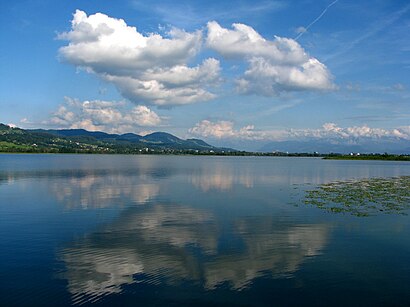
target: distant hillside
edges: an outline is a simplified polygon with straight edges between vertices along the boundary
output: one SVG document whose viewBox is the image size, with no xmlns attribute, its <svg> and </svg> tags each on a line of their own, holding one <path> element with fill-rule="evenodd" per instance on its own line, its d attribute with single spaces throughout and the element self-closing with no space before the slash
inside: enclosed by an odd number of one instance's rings
<svg viewBox="0 0 410 307">
<path fill-rule="evenodd" d="M 201 140 L 193 139 L 183 140 L 171 134 L 163 132 L 157 132 L 143 136 L 131 133 L 121 134 L 110 134 L 103 132 L 95 131 L 89 131 L 82 129 L 75 129 L 47 130 L 43 129 L 27 130 L 17 128 L 13 128 L 0 123 L 0 152 L 39 152 L 62 153 L 193 153 L 215 153 L 235 150 L 227 148 L 221 148 L 213 146 Z"/>
<path fill-rule="evenodd" d="M 106 139 L 118 137 L 118 135 L 114 134 L 109 134 L 104 132 L 96 131 L 89 131 L 82 129 L 67 129 L 55 130 L 35 129 L 33 130 L 28 130 L 26 131 L 33 132 L 39 132 L 52 134 L 58 136 L 68 137 L 77 136 L 88 136 L 93 137 L 97 139 Z"/>
</svg>

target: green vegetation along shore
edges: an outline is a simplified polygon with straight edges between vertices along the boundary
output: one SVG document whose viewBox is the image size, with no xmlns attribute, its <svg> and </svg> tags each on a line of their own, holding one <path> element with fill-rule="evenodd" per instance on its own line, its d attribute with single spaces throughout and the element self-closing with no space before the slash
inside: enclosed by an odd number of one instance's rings
<svg viewBox="0 0 410 307">
<path fill-rule="evenodd" d="M 375 160 L 396 161 L 410 161 L 410 155 L 396 155 L 384 153 L 385 154 L 380 154 L 374 153 L 376 154 L 351 154 L 347 155 L 337 154 L 330 154 L 323 157 L 324 159 L 343 160 Z"/>
</svg>

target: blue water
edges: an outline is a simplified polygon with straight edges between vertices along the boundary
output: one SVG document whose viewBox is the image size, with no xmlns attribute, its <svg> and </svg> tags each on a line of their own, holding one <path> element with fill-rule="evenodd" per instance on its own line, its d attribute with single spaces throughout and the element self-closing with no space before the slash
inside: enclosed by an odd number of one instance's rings
<svg viewBox="0 0 410 307">
<path fill-rule="evenodd" d="M 233 157 L 81 155 L 3 155 L 0 160 L 0 306 L 63 306 L 76 305 L 119 306 L 226 305 L 261 306 L 363 306 L 410 306 L 410 216 L 389 214 L 362 217 L 326 212 L 303 203 L 304 190 L 327 182 L 376 177 L 410 176 L 410 162 L 337 161 L 309 158 Z"/>
</svg>

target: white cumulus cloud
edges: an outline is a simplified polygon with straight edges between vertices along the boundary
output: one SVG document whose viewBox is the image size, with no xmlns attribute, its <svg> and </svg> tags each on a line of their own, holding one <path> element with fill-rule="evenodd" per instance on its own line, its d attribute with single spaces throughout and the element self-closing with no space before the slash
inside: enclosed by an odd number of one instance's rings
<svg viewBox="0 0 410 307">
<path fill-rule="evenodd" d="M 212 82 L 218 80 L 220 71 L 220 64 L 218 60 L 212 58 L 208 58 L 200 65 L 192 68 L 182 65 L 178 65 L 173 67 L 169 69 L 159 68 L 155 68 L 146 70 L 142 76 L 142 80 L 156 80 L 168 86 L 183 86 L 195 84 L 201 82 L 201 83 Z"/>
<path fill-rule="evenodd" d="M 247 61 L 249 65 L 243 76 L 237 80 L 237 87 L 239 92 L 244 93 L 260 94 L 268 96 L 273 96 L 285 91 L 302 90 L 330 90 L 336 88 L 333 83 L 331 74 L 325 65 L 315 58 L 308 55 L 298 42 L 292 39 L 275 36 L 273 40 L 268 40 L 264 38 L 250 26 L 238 23 L 232 25 L 232 30 L 221 27 L 217 22 L 213 21 L 208 23 L 208 32 L 206 40 L 206 45 L 220 54 L 227 59 L 243 59 Z"/>
<path fill-rule="evenodd" d="M 104 76 L 104 80 L 111 82 L 117 86 L 123 96 L 133 101 L 137 99 L 149 102 L 159 106 L 191 104 L 200 101 L 204 101 L 212 99 L 216 96 L 205 89 L 195 85 L 193 86 L 167 86 L 163 83 L 156 80 L 149 80 L 145 81 L 140 79 L 122 76 L 112 76 L 108 75 Z"/>
<path fill-rule="evenodd" d="M 57 109 L 52 115 L 51 119 L 45 123 L 59 128 L 84 129 L 92 131 L 104 131 L 114 133 L 122 133 L 134 131 L 142 127 L 152 127 L 160 125 L 162 120 L 156 113 L 145 106 L 141 105 L 134 106 L 130 109 L 126 108 L 126 105 L 122 102 L 103 101 L 99 100 L 89 101 L 81 101 L 66 97 L 66 102 Z"/>
<path fill-rule="evenodd" d="M 202 120 L 201 122 L 197 123 L 194 127 L 190 128 L 188 132 L 193 135 L 205 137 L 209 138 L 224 139 L 236 139 L 259 140 L 268 138 L 268 134 L 275 134 L 277 131 L 266 132 L 268 131 L 256 131 L 253 125 L 248 125 L 235 130 L 233 121 L 220 121 L 214 122 L 207 120 Z M 281 132 L 278 132 L 277 138 Z"/>
<path fill-rule="evenodd" d="M 73 16 L 71 30 L 58 35 L 59 39 L 68 40 L 68 45 L 61 47 L 59 51 L 60 57 L 65 61 L 78 67 L 84 68 L 89 72 L 95 73 L 102 79 L 113 83 L 125 97 L 136 103 L 142 101 L 159 105 L 173 105 L 191 103 L 212 99 L 215 95 L 208 91 L 208 86 L 219 79 L 219 61 L 212 59 L 207 59 L 201 64 L 195 67 L 188 67 L 187 63 L 199 52 L 202 42 L 202 32 L 198 31 L 190 33 L 177 29 L 173 29 L 167 33 L 169 37 L 164 37 L 158 34 L 143 35 L 134 27 L 127 25 L 124 20 L 113 18 L 101 13 L 97 13 L 89 16 L 83 11 L 77 10 Z"/>
<path fill-rule="evenodd" d="M 188 33 L 184 31 L 176 29 L 169 31 L 170 38 L 165 38 L 158 34 L 152 34 L 145 36 L 137 31 L 135 27 L 128 26 L 124 20 L 113 18 L 101 13 L 87 16 L 85 12 L 78 10 L 73 15 L 71 32 L 61 33 L 58 37 L 69 41 L 69 45 L 60 48 L 60 54 L 69 62 L 79 66 L 90 67 L 96 72 L 105 73 L 132 75 L 138 76 L 140 70 L 149 68 L 156 64 L 168 66 L 183 64 L 198 53 L 201 43 L 201 32 Z"/>
<path fill-rule="evenodd" d="M 243 73 L 235 79 L 237 93 L 270 96 L 278 95 L 283 92 L 305 90 L 309 91 L 334 89 L 333 77 L 327 67 L 317 59 L 309 55 L 295 39 L 275 36 L 271 39 L 266 39 L 250 26 L 239 23 L 232 24 L 232 29 L 224 28 L 215 21 L 208 21 L 206 35 L 200 30 L 189 32 L 179 29 L 173 28 L 164 35 L 154 33 L 146 34 L 139 32 L 137 28 L 129 25 L 122 19 L 113 18 L 101 13 L 89 15 L 79 9 L 74 13 L 71 23 L 71 30 L 58 35 L 59 39 L 69 41 L 58 50 L 61 60 L 96 75 L 101 79 L 114 85 L 124 97 L 137 104 L 153 104 L 159 106 L 171 106 L 189 104 L 213 99 L 217 96 L 211 90 L 221 82 L 221 61 L 214 58 L 206 58 L 199 62 L 195 62 L 209 49 L 215 51 L 222 60 L 235 60 L 248 65 Z"/>
<path fill-rule="evenodd" d="M 300 64 L 306 61 L 309 57 L 300 45 L 292 39 L 277 37 L 272 41 L 267 40 L 251 27 L 244 24 L 236 23 L 232 25 L 233 31 L 222 27 L 215 21 L 207 23 L 208 33 L 206 40 L 207 46 L 216 51 L 226 58 L 237 58 L 250 57 L 254 56 L 268 58 L 276 62 L 285 64 Z"/>
</svg>

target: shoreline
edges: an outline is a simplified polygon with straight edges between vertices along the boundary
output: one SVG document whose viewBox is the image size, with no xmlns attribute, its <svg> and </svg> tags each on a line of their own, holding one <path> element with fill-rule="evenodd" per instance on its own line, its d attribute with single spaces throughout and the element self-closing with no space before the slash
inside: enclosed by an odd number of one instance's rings
<svg viewBox="0 0 410 307">
<path fill-rule="evenodd" d="M 222 156 L 231 157 L 268 157 L 291 158 L 320 158 L 324 160 L 348 160 L 367 161 L 365 160 L 374 161 L 389 161 L 410 162 L 410 155 L 388 155 L 384 154 L 364 155 L 356 156 L 346 155 L 324 154 L 294 153 L 290 154 L 280 153 L 266 153 L 248 152 L 226 153 L 189 153 L 185 152 L 163 153 L 159 152 L 145 153 L 113 153 L 91 152 L 7 152 L 1 151 L 0 155 L 8 154 L 19 155 L 27 155 L 31 154 L 36 155 L 42 154 L 43 155 L 111 155 L 144 156 L 211 156 L 224 157 Z"/>
</svg>

